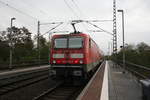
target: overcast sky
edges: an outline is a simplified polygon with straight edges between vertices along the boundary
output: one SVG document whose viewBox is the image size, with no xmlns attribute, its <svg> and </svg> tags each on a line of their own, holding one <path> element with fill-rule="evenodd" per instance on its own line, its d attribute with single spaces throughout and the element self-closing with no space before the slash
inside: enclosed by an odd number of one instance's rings
<svg viewBox="0 0 150 100">
<path fill-rule="evenodd" d="M 23 26 L 27 27 L 30 31 L 36 34 L 37 30 L 37 22 L 39 19 L 41 23 L 54 22 L 62 21 L 65 22 L 62 26 L 58 27 L 55 31 L 61 31 L 63 30 L 68 31 L 72 31 L 71 27 L 68 23 L 68 21 L 77 19 L 88 20 L 112 20 L 113 17 L 112 12 L 113 1 L 111 0 L 0 0 L 0 31 L 4 30 L 8 27 L 10 26 L 10 19 L 13 17 L 17 18 L 16 19 L 13 24 L 14 25 L 18 27 L 22 27 Z M 117 9 L 123 9 L 125 13 L 125 42 L 129 44 L 136 44 L 142 42 L 144 42 L 150 45 L 150 30 L 149 25 L 150 27 L 150 0 L 116 0 L 117 4 Z M 97 30 L 96 28 L 92 26 L 85 23 L 81 23 L 76 26 L 78 30 L 91 35 L 91 36 L 105 53 L 105 54 L 108 53 L 108 44 L 112 44 L 112 36 L 104 32 L 95 33 L 91 32 L 87 32 L 87 30 Z M 121 16 L 121 13 L 117 13 L 117 30 L 118 48 L 119 48 L 122 42 Z M 93 23 L 104 29 L 110 32 L 112 32 L 112 23 L 111 21 L 109 22 L 105 22 Z M 41 25 L 41 34 L 43 34 L 49 30 L 51 28 L 55 26 L 53 25 L 46 25 L 48 26 Z"/>
</svg>

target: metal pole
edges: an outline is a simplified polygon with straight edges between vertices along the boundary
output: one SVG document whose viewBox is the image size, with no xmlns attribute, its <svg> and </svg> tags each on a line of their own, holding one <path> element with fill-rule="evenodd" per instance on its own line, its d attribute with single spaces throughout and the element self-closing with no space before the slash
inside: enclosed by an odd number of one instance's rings
<svg viewBox="0 0 150 100">
<path fill-rule="evenodd" d="M 110 54 L 110 43 L 108 41 L 108 57 Z"/>
<path fill-rule="evenodd" d="M 12 28 L 13 20 L 15 20 L 15 18 L 11 18 L 10 33 L 10 54 L 9 58 L 10 56 L 9 63 L 9 69 L 12 69 Z"/>
<path fill-rule="evenodd" d="M 124 12 L 122 10 L 122 25 L 123 37 L 123 66 L 125 70 L 125 45 L 124 32 Z"/>
<path fill-rule="evenodd" d="M 40 21 L 38 21 L 38 25 L 37 36 L 37 42 L 38 54 L 38 63 L 40 67 Z"/>
<path fill-rule="evenodd" d="M 124 32 L 124 11 L 123 10 L 119 10 L 117 11 L 122 13 L 122 32 L 123 44 L 123 67 L 125 70 L 125 43 Z M 125 73 L 125 71 L 124 69 L 123 73 Z"/>
</svg>

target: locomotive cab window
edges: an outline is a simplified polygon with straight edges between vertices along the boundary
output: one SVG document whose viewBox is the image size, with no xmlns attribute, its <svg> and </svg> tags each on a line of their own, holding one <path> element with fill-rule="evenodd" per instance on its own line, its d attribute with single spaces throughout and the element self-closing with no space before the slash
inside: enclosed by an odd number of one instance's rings
<svg viewBox="0 0 150 100">
<path fill-rule="evenodd" d="M 56 38 L 54 41 L 54 48 L 67 48 L 67 38 Z"/>
<path fill-rule="evenodd" d="M 82 48 L 83 46 L 83 38 L 81 37 L 67 37 L 65 38 L 56 38 L 54 41 L 54 48 L 58 48 L 56 49 L 63 48 Z"/>
<path fill-rule="evenodd" d="M 83 38 L 81 37 L 70 37 L 69 39 L 69 43 L 68 47 L 71 48 L 82 48 L 83 46 Z"/>
</svg>

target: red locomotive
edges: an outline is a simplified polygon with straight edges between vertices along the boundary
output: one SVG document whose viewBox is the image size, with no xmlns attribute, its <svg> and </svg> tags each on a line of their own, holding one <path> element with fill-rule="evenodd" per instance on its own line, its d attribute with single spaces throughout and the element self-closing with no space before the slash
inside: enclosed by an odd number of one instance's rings
<svg viewBox="0 0 150 100">
<path fill-rule="evenodd" d="M 66 77 L 70 76 L 75 77 L 81 77 L 85 79 L 87 78 L 88 74 L 94 70 L 97 64 L 98 65 L 102 60 L 102 53 L 101 51 L 96 44 L 90 37 L 89 35 L 81 33 L 72 34 L 74 33 L 70 34 L 53 35 L 52 38 L 50 54 L 50 59 L 51 69 L 51 75 L 54 75 L 60 77 Z"/>
</svg>

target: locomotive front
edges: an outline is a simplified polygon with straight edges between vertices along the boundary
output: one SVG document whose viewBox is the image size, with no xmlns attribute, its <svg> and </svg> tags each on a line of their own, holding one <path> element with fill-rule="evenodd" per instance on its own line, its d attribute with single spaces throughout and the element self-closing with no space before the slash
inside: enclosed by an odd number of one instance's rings
<svg viewBox="0 0 150 100">
<path fill-rule="evenodd" d="M 86 39 L 84 35 L 73 34 L 70 34 L 66 35 L 54 35 L 52 38 L 51 46 L 50 57 L 51 70 L 50 73 L 52 76 L 61 77 L 71 77 L 69 76 L 83 77 L 84 75 L 84 68 L 86 55 L 85 54 L 85 39 Z"/>
</svg>

